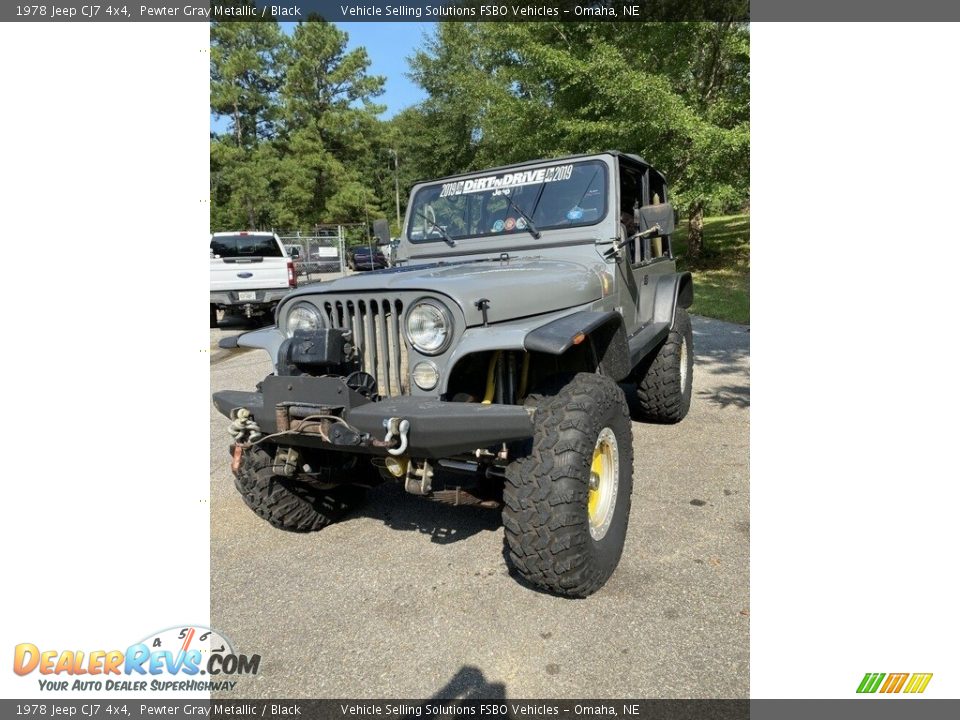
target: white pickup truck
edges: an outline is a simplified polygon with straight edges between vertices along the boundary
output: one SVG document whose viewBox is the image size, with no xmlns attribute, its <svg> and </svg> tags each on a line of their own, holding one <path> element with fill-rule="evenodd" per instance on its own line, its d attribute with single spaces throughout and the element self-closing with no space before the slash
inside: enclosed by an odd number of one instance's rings
<svg viewBox="0 0 960 720">
<path fill-rule="evenodd" d="M 229 315 L 242 315 L 248 318 L 272 312 L 279 300 L 297 285 L 295 268 L 279 238 L 272 232 L 237 231 L 213 233 L 210 243 L 210 328 L 217 328 L 217 311 L 222 310 Z"/>
</svg>

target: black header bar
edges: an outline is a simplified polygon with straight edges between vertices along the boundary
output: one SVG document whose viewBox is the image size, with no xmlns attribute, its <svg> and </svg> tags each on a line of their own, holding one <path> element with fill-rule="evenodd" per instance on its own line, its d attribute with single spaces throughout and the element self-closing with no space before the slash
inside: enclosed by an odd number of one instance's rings
<svg viewBox="0 0 960 720">
<path fill-rule="evenodd" d="M 18 3 L 0 5 L 0 21 L 111 22 L 307 21 L 322 20 L 337 22 L 403 22 L 458 21 L 499 22 L 549 21 L 554 22 L 613 21 L 747 20 L 749 16 L 749 0 L 505 0 L 501 2 L 494 0 L 217 0 L 211 1 L 169 0 L 108 0 L 103 4 L 94 4 L 87 0 L 47 0 L 36 4 Z"/>
<path fill-rule="evenodd" d="M 35 3 L 0 3 L 0 22 L 188 22 L 277 20 L 284 21 L 307 21 L 314 19 L 341 22 L 408 22 L 441 21 L 517 22 L 534 21 L 567 22 L 605 21 L 934 21 L 960 20 L 960 4 L 933 0 L 914 0 L 910 3 L 894 0 L 873 0 L 869 4 L 853 0 L 680 0 L 450 0 L 213 0 L 107 0 L 99 4 L 86 0 L 43 0 Z"/>
<path fill-rule="evenodd" d="M 834 700 L 667 700 L 655 699 L 515 700 L 502 698 L 454 700 L 339 699 L 309 700 L 285 699 L 226 700 L 194 699 L 144 700 L 103 696 L 79 699 L 48 699 L 0 700 L 0 717 L 75 718 L 80 720 L 155 720 L 159 716 L 174 718 L 292 720 L 460 720 L 541 720 L 615 718 L 622 720 L 794 720 L 938 720 L 960 717 L 960 700 L 915 698 L 858 698 Z"/>
</svg>

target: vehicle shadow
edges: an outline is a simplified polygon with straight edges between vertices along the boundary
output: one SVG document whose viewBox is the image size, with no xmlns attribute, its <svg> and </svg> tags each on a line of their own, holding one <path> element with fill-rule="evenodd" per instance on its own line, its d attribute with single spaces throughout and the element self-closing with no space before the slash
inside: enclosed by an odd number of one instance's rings
<svg viewBox="0 0 960 720">
<path fill-rule="evenodd" d="M 446 684 L 430 697 L 430 706 L 456 707 L 460 702 L 480 700 L 506 700 L 506 687 L 504 683 L 488 681 L 481 670 L 474 666 L 463 666 L 450 679 Z M 422 717 L 425 712 L 422 705 L 417 712 L 408 714 L 407 717 Z M 446 701 L 440 703 L 433 701 Z"/>
<path fill-rule="evenodd" d="M 501 519 L 499 510 L 465 506 L 452 506 L 407 494 L 398 483 L 387 482 L 370 491 L 368 503 L 356 512 L 355 516 L 372 518 L 380 521 L 392 529 L 415 532 L 429 536 L 431 543 L 448 544 L 464 540 L 479 533 L 500 531 Z"/>
</svg>

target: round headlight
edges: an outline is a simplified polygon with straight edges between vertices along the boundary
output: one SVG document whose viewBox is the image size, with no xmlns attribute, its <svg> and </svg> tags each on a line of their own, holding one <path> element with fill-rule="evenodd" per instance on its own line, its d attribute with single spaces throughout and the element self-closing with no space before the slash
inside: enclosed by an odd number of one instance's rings
<svg viewBox="0 0 960 720">
<path fill-rule="evenodd" d="M 415 383 L 421 390 L 431 390 L 436 387 L 439 381 L 439 371 L 433 363 L 428 361 L 423 361 L 416 364 L 413 369 L 412 376 Z"/>
<path fill-rule="evenodd" d="M 441 305 L 435 301 L 424 300 L 416 303 L 408 312 L 406 326 L 408 339 L 416 350 L 425 354 L 433 355 L 441 352 L 448 346 L 452 336 L 453 324 L 449 312 Z"/>
<path fill-rule="evenodd" d="M 294 306 L 287 315 L 286 330 L 287 337 L 293 337 L 295 331 L 299 330 L 316 331 L 322 327 L 322 322 L 321 317 L 317 309 L 306 303 L 301 303 Z"/>
</svg>

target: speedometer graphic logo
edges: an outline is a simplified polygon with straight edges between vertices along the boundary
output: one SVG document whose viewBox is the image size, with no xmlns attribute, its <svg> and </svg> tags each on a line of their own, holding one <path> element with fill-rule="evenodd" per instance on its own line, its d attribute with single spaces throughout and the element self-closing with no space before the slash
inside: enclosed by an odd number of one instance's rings
<svg viewBox="0 0 960 720">
<path fill-rule="evenodd" d="M 137 644 L 134 662 L 142 668 L 149 663 L 149 673 L 166 672 L 193 675 L 233 675 L 256 674 L 259 668 L 260 655 L 245 655 L 235 652 L 232 642 L 218 630 L 202 625 L 172 626 L 150 634 Z"/>
<path fill-rule="evenodd" d="M 170 653 L 167 657 L 171 658 L 170 669 L 180 669 L 189 657 L 193 661 L 188 664 L 197 667 L 200 675 L 225 673 L 232 675 L 239 664 L 239 658 L 234 651 L 233 645 L 228 638 L 218 631 L 204 625 L 183 625 L 169 627 L 150 634 L 138 642 L 142 645 L 146 645 L 152 655 L 158 653 Z M 177 659 L 181 660 L 178 666 Z"/>
</svg>

